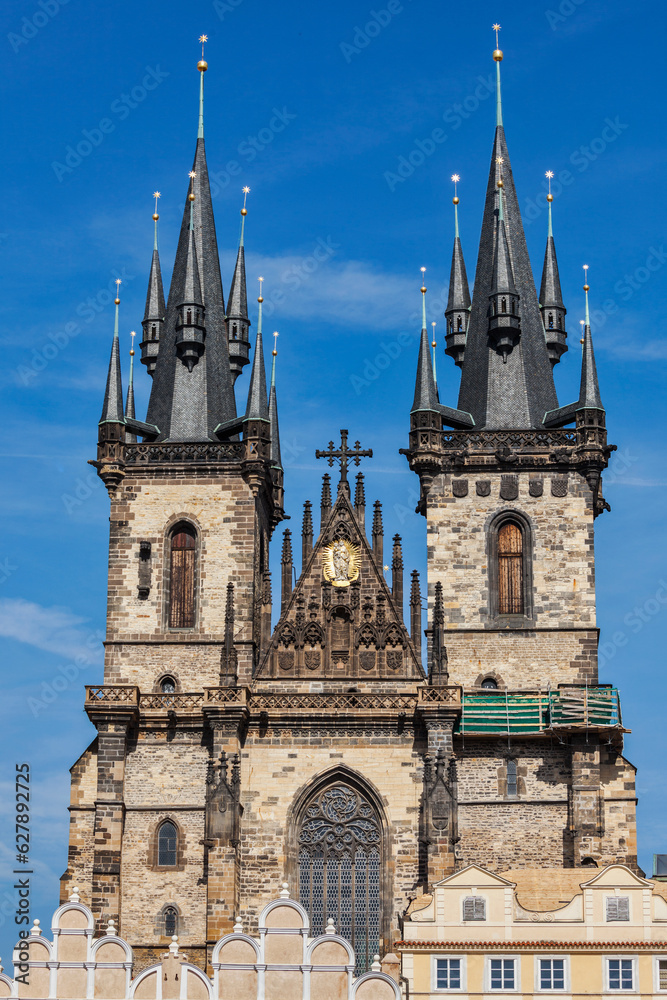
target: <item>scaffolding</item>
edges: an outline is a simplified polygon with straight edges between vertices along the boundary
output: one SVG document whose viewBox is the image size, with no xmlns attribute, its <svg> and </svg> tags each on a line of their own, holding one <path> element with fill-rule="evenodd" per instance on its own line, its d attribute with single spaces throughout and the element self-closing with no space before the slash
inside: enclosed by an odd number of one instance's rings
<svg viewBox="0 0 667 1000">
<path fill-rule="evenodd" d="M 620 701 L 618 690 L 610 685 L 590 686 L 561 685 L 557 690 L 540 690 L 513 692 L 503 691 L 476 693 L 462 693 L 460 718 L 455 733 L 462 735 L 528 735 L 576 729 L 622 728 Z"/>
</svg>

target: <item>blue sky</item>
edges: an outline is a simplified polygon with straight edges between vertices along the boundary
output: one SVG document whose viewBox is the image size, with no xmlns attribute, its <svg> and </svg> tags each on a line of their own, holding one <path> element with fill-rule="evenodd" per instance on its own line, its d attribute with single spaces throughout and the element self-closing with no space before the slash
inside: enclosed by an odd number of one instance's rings
<svg viewBox="0 0 667 1000">
<path fill-rule="evenodd" d="M 2 790 L 13 795 L 14 763 L 30 761 L 33 775 L 34 884 L 31 915 L 47 922 L 57 901 L 57 880 L 66 865 L 68 769 L 95 734 L 82 709 L 84 684 L 101 681 L 109 502 L 91 467 L 112 329 L 113 278 L 123 276 L 121 322 L 125 362 L 129 330 L 140 327 L 152 245 L 152 191 L 160 189 L 160 246 L 165 279 L 170 273 L 196 135 L 198 34 L 209 33 L 205 132 L 226 291 L 237 244 L 242 185 L 250 185 L 246 239 L 249 282 L 264 274 L 269 329 L 279 329 L 279 396 L 287 504 L 297 531 L 304 498 L 318 499 L 321 472 L 313 456 L 343 426 L 376 456 L 366 464 L 368 502 L 383 499 L 385 532 L 404 536 L 406 569 L 425 569 L 425 522 L 414 513 L 416 482 L 397 450 L 406 445 L 417 350 L 420 266 L 427 267 L 429 314 L 444 337 L 442 294 L 447 282 L 453 232 L 450 174 L 459 172 L 461 238 L 472 278 L 493 134 L 492 21 L 502 22 L 504 120 L 534 270 L 540 275 L 546 231 L 545 170 L 555 170 L 554 228 L 570 334 L 570 350 L 555 372 L 561 404 L 576 398 L 579 375 L 578 321 L 583 315 L 581 264 L 589 263 L 595 346 L 611 441 L 619 445 L 604 489 L 613 509 L 596 521 L 597 584 L 603 658 L 600 677 L 622 689 L 627 755 L 638 767 L 640 861 L 648 872 L 653 852 L 667 852 L 667 811 L 663 788 L 667 738 L 664 716 L 665 542 L 664 534 L 665 458 L 665 144 L 662 4 L 605 0 L 446 4 L 418 0 L 341 1 L 328 6 L 248 0 L 92 4 L 79 0 L 5 0 L 0 35 L 4 122 L 2 252 L 2 509 L 6 526 L 0 551 L 0 614 L 5 714 L 0 737 Z M 10 827 L 3 819 L 0 951 L 7 965 L 14 933 Z M 459 374 L 439 345 L 438 376 L 442 401 L 455 406 Z M 144 414 L 150 380 L 138 365 L 138 416 Z M 243 407 L 246 376 L 239 380 L 239 408 Z"/>
</svg>

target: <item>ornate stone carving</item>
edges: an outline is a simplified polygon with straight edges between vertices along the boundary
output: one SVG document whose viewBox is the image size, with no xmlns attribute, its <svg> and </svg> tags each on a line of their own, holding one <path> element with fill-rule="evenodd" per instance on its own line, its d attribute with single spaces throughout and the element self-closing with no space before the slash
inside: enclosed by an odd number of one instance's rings
<svg viewBox="0 0 667 1000">
<path fill-rule="evenodd" d="M 388 650 L 386 653 L 386 661 L 388 669 L 393 670 L 397 670 L 402 666 L 403 656 L 402 650 Z"/>
<path fill-rule="evenodd" d="M 321 664 L 321 654 L 319 650 L 306 650 L 304 655 L 306 668 L 310 670 L 318 670 Z"/>
<path fill-rule="evenodd" d="M 500 497 L 505 500 L 509 501 L 517 499 L 518 495 L 518 477 L 514 475 L 502 475 L 501 478 L 500 493 Z"/>
<path fill-rule="evenodd" d="M 543 479 L 531 479 L 529 482 L 529 495 L 532 497 L 541 497 L 543 494 Z"/>
<path fill-rule="evenodd" d="M 562 498 L 566 496 L 568 492 L 568 481 L 566 477 L 557 477 L 552 479 L 551 484 L 551 491 L 553 497 Z"/>
<path fill-rule="evenodd" d="M 456 479 L 452 481 L 452 492 L 454 497 L 461 498 L 468 496 L 468 479 Z"/>
<path fill-rule="evenodd" d="M 278 655 L 278 661 L 280 669 L 287 671 L 292 669 L 294 665 L 294 653 L 291 651 L 280 651 Z"/>
<path fill-rule="evenodd" d="M 359 662 L 362 669 L 368 671 L 374 669 L 376 662 L 376 653 L 373 651 L 362 651 L 359 655 Z"/>
<path fill-rule="evenodd" d="M 206 781 L 205 841 L 211 846 L 218 840 L 236 845 L 239 839 L 239 821 L 241 808 L 239 804 L 240 794 L 240 758 L 235 754 L 231 759 L 231 775 L 229 772 L 227 754 L 223 751 L 220 755 L 219 762 L 209 763 Z"/>
<path fill-rule="evenodd" d="M 490 480 L 478 480 L 476 483 L 476 494 L 481 497 L 489 497 L 491 490 L 491 484 Z"/>
</svg>

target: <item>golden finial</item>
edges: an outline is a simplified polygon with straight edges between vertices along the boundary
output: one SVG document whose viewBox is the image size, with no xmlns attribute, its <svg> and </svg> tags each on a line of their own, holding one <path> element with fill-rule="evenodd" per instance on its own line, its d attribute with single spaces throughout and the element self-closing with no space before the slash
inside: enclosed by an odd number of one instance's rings
<svg viewBox="0 0 667 1000">
<path fill-rule="evenodd" d="M 199 37 L 199 41 L 202 46 L 202 59 L 198 62 L 197 67 L 200 72 L 204 72 L 207 70 L 208 66 L 207 62 L 204 59 L 204 45 L 208 40 L 208 35 L 203 34 Z"/>
<path fill-rule="evenodd" d="M 264 278 L 260 276 L 258 280 L 260 284 L 258 302 L 261 303 L 264 301 L 262 294 L 262 284 L 264 280 Z"/>
<path fill-rule="evenodd" d="M 436 321 L 432 321 L 431 326 L 432 324 L 432 343 L 431 345 L 434 349 L 437 345 L 435 337 L 435 333 Z"/>
<path fill-rule="evenodd" d="M 130 335 L 131 339 L 130 357 L 134 357 L 135 353 L 134 348 L 134 339 L 136 335 L 136 331 L 131 331 Z"/>
<path fill-rule="evenodd" d="M 157 212 L 157 204 L 158 200 L 161 196 L 160 191 L 153 192 L 153 196 L 155 200 L 155 208 L 153 216 L 153 220 L 156 221 L 160 218 Z"/>
<path fill-rule="evenodd" d="M 499 178 L 496 185 L 500 188 L 503 188 L 504 184 L 502 177 L 502 165 L 504 161 L 502 157 L 496 157 L 496 163 L 498 164 Z"/>
<path fill-rule="evenodd" d="M 502 61 L 503 57 L 503 52 L 499 48 L 498 34 L 501 29 L 500 24 L 496 23 L 492 25 L 492 29 L 495 33 L 496 39 L 496 48 L 493 53 L 493 59 L 497 62 Z"/>
<path fill-rule="evenodd" d="M 273 335 L 274 339 L 274 346 L 272 352 L 272 356 L 275 357 L 277 356 L 277 339 L 279 335 L 278 331 L 274 331 Z"/>
<path fill-rule="evenodd" d="M 549 170 L 544 174 L 548 180 L 549 186 L 548 193 L 546 197 L 548 202 L 553 202 L 553 196 L 551 190 L 551 181 L 554 176 L 554 172 Z"/>
<path fill-rule="evenodd" d="M 247 195 L 250 191 L 250 188 L 248 186 L 244 186 L 242 190 L 244 194 L 244 201 L 243 206 L 241 210 L 241 216 L 247 216 L 246 203 Z"/>
<path fill-rule="evenodd" d="M 453 204 L 458 206 L 459 202 L 459 198 L 457 194 L 457 185 L 460 180 L 460 176 L 457 174 L 453 174 L 451 179 L 454 184 L 454 189 L 455 187 L 454 193 Z"/>
<path fill-rule="evenodd" d="M 422 294 L 425 294 L 427 290 L 425 284 L 425 280 L 424 276 L 426 269 L 425 267 L 421 267 L 420 270 L 422 274 L 422 285 L 421 290 Z"/>
<path fill-rule="evenodd" d="M 190 179 L 191 183 L 190 187 L 190 191 L 188 195 L 188 200 L 192 202 L 195 200 L 195 196 L 193 188 L 193 183 L 196 176 L 196 171 L 190 171 L 188 175 Z"/>
<path fill-rule="evenodd" d="M 122 282 L 121 279 L 116 279 L 117 290 L 116 297 L 114 301 L 115 306 L 120 304 L 119 292 L 120 286 Z"/>
</svg>

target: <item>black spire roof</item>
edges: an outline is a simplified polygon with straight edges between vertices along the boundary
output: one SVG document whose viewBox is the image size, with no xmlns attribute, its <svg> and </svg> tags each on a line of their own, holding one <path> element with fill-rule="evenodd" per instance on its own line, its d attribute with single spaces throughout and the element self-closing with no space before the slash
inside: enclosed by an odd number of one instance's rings
<svg viewBox="0 0 667 1000">
<path fill-rule="evenodd" d="M 601 400 L 590 324 L 586 323 L 584 330 L 584 336 L 579 398 L 576 402 L 549 412 L 545 415 L 544 424 L 548 427 L 558 427 L 574 421 L 578 412 L 584 410 L 597 410 L 604 413 L 604 407 Z"/>
<path fill-rule="evenodd" d="M 547 239 L 540 292 L 540 307 L 542 315 L 548 352 L 552 366 L 559 362 L 562 354 L 567 351 L 565 324 L 566 309 L 563 304 L 555 246 L 552 229 L 552 210 L 551 205 L 552 197 L 549 191 L 549 222 Z"/>
<path fill-rule="evenodd" d="M 186 200 L 168 300 L 163 334 L 161 338 L 146 421 L 160 428 L 159 440 L 188 441 L 215 440 L 215 428 L 234 419 L 236 414 L 233 386 L 229 365 L 223 293 L 216 234 L 203 137 L 198 137 L 193 167 L 192 191 L 195 201 Z M 176 329 L 179 307 L 185 301 L 184 294 L 190 287 L 194 288 L 195 255 L 202 303 L 205 308 L 206 332 L 204 351 L 190 372 L 176 350 Z M 194 234 L 190 234 L 190 205 L 193 209 Z"/>
<path fill-rule="evenodd" d="M 142 322 L 161 321 L 165 318 L 166 311 L 161 270 L 158 247 L 155 245 L 153 251 L 147 293 L 144 317 Z"/>
<path fill-rule="evenodd" d="M 260 420 L 269 422 L 269 411 L 268 407 L 262 333 L 261 328 L 258 328 L 255 346 L 255 352 L 251 372 L 245 417 L 245 421 L 255 421 Z"/>
<path fill-rule="evenodd" d="M 124 423 L 122 382 L 118 328 L 118 309 L 119 297 L 116 301 L 114 331 L 111 350 L 103 407 L 99 423 Z"/>
<path fill-rule="evenodd" d="M 272 359 L 271 385 L 270 386 L 268 407 L 271 431 L 271 467 L 282 469 L 279 431 L 278 412 L 275 379 L 275 352 Z"/>
<path fill-rule="evenodd" d="M 467 310 L 471 303 L 467 275 L 460 238 L 457 232 L 454 240 L 450 276 L 448 300 L 446 313 L 455 310 Z"/>
<path fill-rule="evenodd" d="M 557 408 L 557 401 L 551 366 L 521 218 L 503 126 L 496 127 L 482 226 L 470 320 L 466 341 L 458 408 L 473 415 L 476 428 L 540 428 L 546 411 Z M 496 262 L 495 281 L 511 266 L 511 276 L 521 303 L 521 335 L 515 346 L 503 359 L 489 335 L 489 298 L 493 291 L 495 258 Z M 507 251 L 495 255 L 495 248 L 499 211 L 499 189 L 497 185 L 502 169 L 504 222 L 499 231 L 506 237 Z"/>
</svg>

